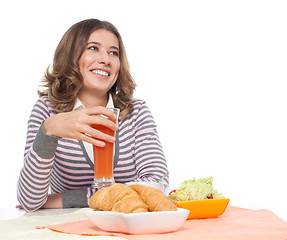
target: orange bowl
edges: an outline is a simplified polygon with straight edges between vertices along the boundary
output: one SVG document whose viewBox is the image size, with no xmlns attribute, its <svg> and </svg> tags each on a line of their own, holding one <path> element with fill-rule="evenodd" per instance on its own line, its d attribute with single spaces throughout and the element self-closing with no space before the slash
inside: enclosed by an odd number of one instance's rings
<svg viewBox="0 0 287 240">
<path fill-rule="evenodd" d="M 207 199 L 201 200 L 181 201 L 173 201 L 177 207 L 182 208 L 189 210 L 190 210 L 189 217 L 188 215 L 187 219 L 198 219 L 211 218 L 215 218 L 223 214 L 225 211 L 228 205 L 230 199 L 226 198 L 222 199 Z"/>
</svg>

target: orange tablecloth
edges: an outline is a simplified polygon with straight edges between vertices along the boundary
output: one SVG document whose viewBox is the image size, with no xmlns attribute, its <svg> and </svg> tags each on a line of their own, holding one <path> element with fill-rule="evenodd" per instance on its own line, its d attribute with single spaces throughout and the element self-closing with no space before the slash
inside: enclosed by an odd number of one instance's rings
<svg viewBox="0 0 287 240">
<path fill-rule="evenodd" d="M 87 220 L 56 225 L 50 225 L 36 228 L 48 228 L 54 231 L 64 233 L 93 236 L 94 235 L 113 236 L 117 236 L 132 240 L 143 240 L 147 239 L 160 240 L 186 240 L 184 239 L 193 240 L 262 240 L 276 240 L 287 240 L 287 222 L 283 221 L 270 211 L 266 210 L 251 210 L 229 206 L 224 214 L 220 217 L 212 219 L 191 220 L 187 220 L 183 226 L 178 231 L 169 233 L 159 234 L 132 235 L 113 232 L 105 232 L 98 228 L 91 222 Z"/>
</svg>

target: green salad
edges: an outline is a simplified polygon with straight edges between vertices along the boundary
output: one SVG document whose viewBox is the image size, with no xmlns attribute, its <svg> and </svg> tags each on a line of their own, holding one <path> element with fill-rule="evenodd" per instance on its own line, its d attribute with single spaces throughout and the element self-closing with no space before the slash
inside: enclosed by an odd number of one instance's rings
<svg viewBox="0 0 287 240">
<path fill-rule="evenodd" d="M 200 200 L 205 199 L 219 199 L 226 198 L 220 193 L 218 193 L 218 191 L 213 189 L 213 184 L 212 186 L 213 178 L 211 177 L 207 178 L 201 178 L 197 180 L 195 178 L 193 179 L 182 182 L 180 187 L 170 193 L 169 197 L 173 200 L 178 201 Z"/>
</svg>

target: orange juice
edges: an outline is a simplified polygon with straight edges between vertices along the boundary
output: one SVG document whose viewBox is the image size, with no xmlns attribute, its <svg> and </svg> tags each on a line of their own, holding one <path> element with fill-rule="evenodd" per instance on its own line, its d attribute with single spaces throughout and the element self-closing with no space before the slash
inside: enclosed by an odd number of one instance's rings
<svg viewBox="0 0 287 240">
<path fill-rule="evenodd" d="M 93 145 L 94 163 L 94 177 L 97 179 L 108 179 L 113 177 L 113 159 L 114 153 L 113 155 L 114 147 L 114 143 L 106 142 L 105 143 L 105 147 L 97 147 Z M 109 135 L 114 136 L 116 132 L 112 130 L 101 125 L 92 125 L 92 127 L 100 131 Z"/>
</svg>

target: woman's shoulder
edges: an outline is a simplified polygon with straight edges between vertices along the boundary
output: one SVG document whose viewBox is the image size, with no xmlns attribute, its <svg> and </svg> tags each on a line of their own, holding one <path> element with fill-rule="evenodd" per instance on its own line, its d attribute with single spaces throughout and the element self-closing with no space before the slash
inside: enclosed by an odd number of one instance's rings
<svg viewBox="0 0 287 240">
<path fill-rule="evenodd" d="M 39 97 L 34 106 L 34 110 L 35 108 L 43 111 L 48 112 L 51 114 L 55 114 L 56 113 L 53 107 L 52 107 L 50 102 L 48 96 L 43 96 Z"/>
<path fill-rule="evenodd" d="M 43 106 L 44 108 L 48 108 L 50 104 L 50 102 L 47 96 L 42 96 L 38 98 L 35 104 L 35 106 Z"/>
<path fill-rule="evenodd" d="M 133 107 L 129 114 L 128 114 L 124 117 L 123 121 L 135 121 L 139 118 L 143 117 L 145 115 L 151 115 L 150 111 L 147 105 L 146 101 L 145 101 L 141 99 L 132 99 L 129 103 L 133 105 Z"/>
<path fill-rule="evenodd" d="M 49 104 L 50 102 L 48 96 L 41 96 L 40 98 L 39 96 L 38 102 L 42 102 L 46 104 Z"/>
<path fill-rule="evenodd" d="M 131 100 L 131 104 L 132 104 L 134 108 L 140 108 L 140 106 L 145 105 L 146 105 L 146 102 L 145 101 L 141 99 L 134 98 Z"/>
<path fill-rule="evenodd" d="M 132 106 L 133 104 L 133 109 L 130 114 L 137 114 L 135 113 L 140 114 L 141 112 L 148 111 L 149 111 L 149 109 L 147 105 L 146 101 L 145 101 L 141 99 L 132 99 L 131 102 Z"/>
</svg>

